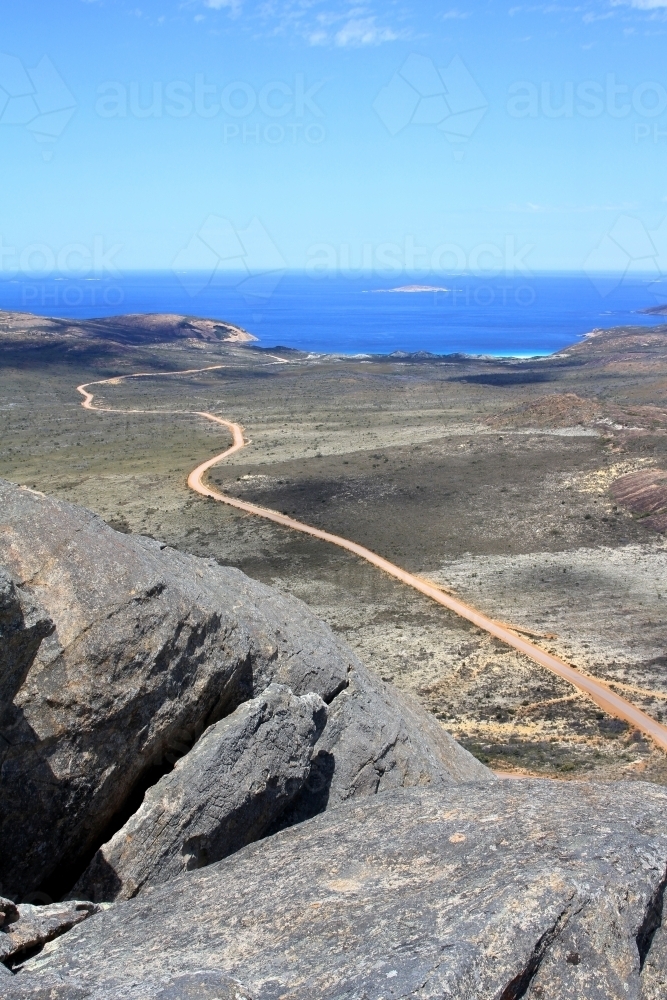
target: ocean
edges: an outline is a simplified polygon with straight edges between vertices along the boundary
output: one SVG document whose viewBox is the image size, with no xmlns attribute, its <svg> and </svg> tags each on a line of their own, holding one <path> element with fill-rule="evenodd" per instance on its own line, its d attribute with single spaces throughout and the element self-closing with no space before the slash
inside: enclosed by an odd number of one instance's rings
<svg viewBox="0 0 667 1000">
<path fill-rule="evenodd" d="M 249 276 L 230 272 L 221 275 L 136 272 L 119 277 L 91 278 L 50 277 L 38 280 L 16 278 L 0 281 L 0 308 L 60 317 L 87 318 L 139 312 L 175 313 L 226 320 L 255 334 L 261 346 L 285 346 L 315 353 L 388 354 L 396 351 L 509 356 L 546 355 L 576 341 L 590 330 L 628 324 L 655 325 L 662 317 L 644 315 L 639 310 L 667 302 L 667 284 L 640 277 L 622 281 L 619 276 L 547 274 L 512 279 L 413 274 L 390 278 L 376 274 L 324 277 L 292 272 Z M 429 291 L 396 291 L 411 286 L 427 287 Z"/>
</svg>

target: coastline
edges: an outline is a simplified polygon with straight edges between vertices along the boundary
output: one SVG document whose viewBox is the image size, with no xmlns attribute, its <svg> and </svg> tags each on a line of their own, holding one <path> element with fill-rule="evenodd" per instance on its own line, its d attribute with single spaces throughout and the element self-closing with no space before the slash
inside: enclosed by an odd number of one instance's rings
<svg viewBox="0 0 667 1000">
<path fill-rule="evenodd" d="M 114 316 L 133 314 L 166 314 L 219 323 L 257 338 L 255 343 L 269 347 L 280 345 L 312 354 L 350 357 L 355 355 L 388 356 L 400 351 L 413 356 L 421 351 L 437 357 L 460 355 L 471 357 L 533 357 L 555 354 L 593 330 L 627 325 L 652 326 L 660 322 L 658 293 L 645 282 L 622 284 L 603 295 L 586 275 L 442 276 L 409 274 L 396 279 L 396 287 L 421 291 L 392 291 L 387 275 L 330 275 L 317 280 L 312 276 L 287 271 L 264 295 L 245 294 L 243 284 L 206 283 L 195 293 L 181 285 L 174 273 L 162 272 L 148 275 L 133 273 L 96 281 L 53 278 L 38 283 L 21 279 L 0 283 L 0 307 L 74 323 L 109 322 Z"/>
</svg>

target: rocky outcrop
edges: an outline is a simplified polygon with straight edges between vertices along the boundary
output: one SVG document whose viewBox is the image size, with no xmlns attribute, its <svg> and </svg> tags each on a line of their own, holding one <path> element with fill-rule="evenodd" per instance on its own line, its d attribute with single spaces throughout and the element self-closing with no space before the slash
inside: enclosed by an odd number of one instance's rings
<svg viewBox="0 0 667 1000">
<path fill-rule="evenodd" d="M 384 683 L 358 662 L 350 671 L 346 689 L 334 699 L 329 708 L 327 725 L 318 743 L 308 780 L 293 805 L 282 818 L 279 826 L 283 828 L 312 817 L 324 809 L 334 807 L 348 800 L 402 787 L 428 786 L 445 790 L 455 783 L 465 781 L 496 782 L 494 774 L 467 752 L 446 732 L 433 716 L 424 711 L 411 697 Z"/>
<path fill-rule="evenodd" d="M 667 531 L 667 472 L 656 467 L 627 474 L 615 480 L 610 487 L 610 492 L 613 499 L 637 516 L 642 518 L 644 523 L 655 531 L 662 532 Z"/>
<path fill-rule="evenodd" d="M 59 936 L 98 911 L 99 907 L 90 902 L 77 900 L 69 902 L 38 906 L 22 903 L 7 915 L 7 907 L 2 908 L 3 899 L 0 903 L 0 909 L 4 909 L 6 915 L 5 920 L 0 929 L 0 961 L 5 962 L 18 956 Z"/>
<path fill-rule="evenodd" d="M 173 771 L 149 789 L 140 808 L 114 837 L 98 851 L 93 861 L 74 888 L 72 895 L 100 901 L 132 898 L 145 889 L 225 857 L 261 837 L 301 789 L 309 775 L 312 749 L 326 723 L 326 706 L 317 694 L 295 697 L 288 688 L 271 684 L 262 695 L 240 706 L 233 714 L 209 728 L 189 753 L 177 763 Z"/>
<path fill-rule="evenodd" d="M 28 986 L 46 975 L 59 977 L 73 989 L 104 990 L 104 986 L 209 968 L 242 980 L 255 1000 L 414 997 L 435 1000 L 444 997 L 546 1000 L 641 1000 L 642 974 L 659 958 L 657 933 L 667 861 L 667 789 L 639 783 L 596 786 L 586 783 L 527 780 L 452 786 L 446 799 L 439 790 L 396 790 L 348 803 L 246 848 L 223 861 L 153 889 L 134 900 L 118 903 L 51 943 L 18 974 L 15 985 Z"/>
<path fill-rule="evenodd" d="M 464 776 L 491 779 L 491 775 L 422 711 L 392 696 L 366 672 L 352 652 L 300 602 L 254 582 L 239 571 L 174 551 L 150 539 L 118 533 L 88 511 L 0 480 L 0 563 L 7 567 L 22 595 L 37 603 L 56 625 L 53 634 L 43 639 L 23 684 L 5 714 L 0 742 L 0 795 L 5 806 L 0 817 L 0 893 L 19 900 L 39 885 L 55 898 L 69 891 L 97 849 L 139 807 L 142 796 L 209 727 L 273 683 L 286 685 L 299 697 L 312 691 L 330 704 L 331 728 L 294 819 L 346 799 L 399 785 L 449 783 Z"/>
<path fill-rule="evenodd" d="M 130 794 L 158 768 L 165 769 L 188 749 L 205 728 L 274 681 L 287 684 L 298 695 L 313 691 L 328 701 L 345 686 L 353 655 L 295 599 L 283 598 L 235 570 L 169 550 L 153 540 L 118 534 L 89 512 L 0 481 L 0 558 L 23 592 L 39 603 L 57 627 L 41 644 L 33 664 L 2 725 L 0 793 L 4 806 L 0 820 L 0 893 L 20 899 L 58 870 L 65 876 L 102 837 L 105 829 Z"/>
<path fill-rule="evenodd" d="M 0 750 L 0 874 L 4 896 L 19 896 L 59 869 L 63 878 L 85 868 L 86 852 L 104 842 L 76 887 L 78 893 L 119 901 L 105 907 L 75 901 L 37 907 L 0 897 L 0 955 L 1 993 L 8 1000 L 383 1000 L 405 996 L 427 1000 L 657 1000 L 665 995 L 667 951 L 663 914 L 667 869 L 667 789 L 638 782 L 598 786 L 579 782 L 499 781 L 451 739 L 421 708 L 376 678 L 303 605 L 255 583 L 239 572 L 168 549 L 153 540 L 118 534 L 88 512 L 0 481 L 0 560 L 9 570 L 0 579 L 0 639 L 4 712 Z M 116 834 L 102 835 L 120 808 L 126 810 Z"/>
<path fill-rule="evenodd" d="M 170 774 L 148 791 L 141 807 L 109 843 L 103 846 L 70 895 L 97 901 L 129 898 L 145 888 L 222 858 L 273 830 L 286 828 L 350 799 L 404 787 L 428 786 L 444 790 L 461 781 L 496 782 L 494 775 L 460 747 L 439 724 L 406 696 L 388 687 L 359 664 L 350 670 L 348 687 L 331 702 L 324 733 L 325 707 L 315 695 L 296 700 L 287 689 L 274 686 L 207 731 Z M 288 710 L 279 714 L 279 706 L 290 707 L 305 729 L 298 734 Z M 311 760 L 313 740 L 319 740 Z"/>
</svg>

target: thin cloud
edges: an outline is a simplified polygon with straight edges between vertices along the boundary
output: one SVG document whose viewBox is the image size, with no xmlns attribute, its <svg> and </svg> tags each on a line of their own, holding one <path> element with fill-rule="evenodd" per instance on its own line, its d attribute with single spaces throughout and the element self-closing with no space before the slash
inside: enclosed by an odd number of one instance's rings
<svg viewBox="0 0 667 1000">
<path fill-rule="evenodd" d="M 235 15 L 241 12 L 242 6 L 242 0 L 204 0 L 204 6 L 213 10 L 228 10 Z"/>
<path fill-rule="evenodd" d="M 638 10 L 648 11 L 662 9 L 667 9 L 667 0 L 629 0 L 629 6 Z"/>
<path fill-rule="evenodd" d="M 375 46 L 396 40 L 401 36 L 390 28 L 377 25 L 375 16 L 364 18 L 352 18 L 335 33 L 333 40 L 335 45 L 339 47 L 348 47 Z"/>
<path fill-rule="evenodd" d="M 362 5 L 338 0 L 264 0 L 254 4 L 251 0 L 188 0 L 211 10 L 225 12 L 232 16 L 244 15 L 244 20 L 249 22 L 258 21 L 274 35 L 296 34 L 302 37 L 310 46 L 330 46 L 345 48 L 376 46 L 410 37 L 410 32 L 403 28 L 398 28 L 387 22 L 387 17 L 376 14 L 371 4 Z M 452 10 L 443 16 L 467 18 L 467 14 Z"/>
<path fill-rule="evenodd" d="M 313 46 L 318 46 L 325 45 L 329 42 L 329 37 L 326 31 L 319 29 L 310 32 L 306 34 L 306 38 L 309 44 Z"/>
</svg>

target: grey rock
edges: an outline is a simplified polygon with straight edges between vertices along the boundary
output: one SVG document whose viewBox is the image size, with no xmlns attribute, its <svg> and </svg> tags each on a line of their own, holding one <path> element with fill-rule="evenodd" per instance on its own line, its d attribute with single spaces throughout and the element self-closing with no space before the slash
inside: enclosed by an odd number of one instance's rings
<svg viewBox="0 0 667 1000">
<path fill-rule="evenodd" d="M 148 887 L 219 860 L 260 838 L 300 791 L 309 774 L 312 751 L 326 721 L 326 705 L 316 693 L 296 698 L 287 687 L 271 684 L 263 694 L 239 707 L 232 715 L 210 727 L 174 770 L 149 789 L 140 808 L 98 853 L 71 893 L 98 901 L 132 898 Z"/>
<path fill-rule="evenodd" d="M 408 695 L 384 683 L 358 662 L 349 672 L 347 688 L 333 700 L 329 708 L 327 725 L 318 743 L 308 781 L 292 807 L 282 818 L 279 827 L 284 828 L 351 799 L 402 787 L 429 786 L 445 789 L 457 782 L 472 781 L 493 783 L 498 780 L 493 773 L 457 743 L 430 714 Z"/>
<path fill-rule="evenodd" d="M 640 943 L 646 941 L 667 867 L 667 788 L 639 783 L 592 784 L 526 780 L 452 785 L 445 796 L 440 789 L 402 789 L 355 800 L 244 849 L 221 862 L 151 889 L 136 899 L 118 903 L 49 944 L 16 977 L 25 986 L 55 975 L 76 990 L 83 984 L 103 992 L 104 985 L 207 967 L 244 981 L 256 1000 L 385 1000 L 410 997 L 425 1000 L 511 1000 L 522 997 L 567 1000 L 641 1000 Z"/>
<path fill-rule="evenodd" d="M 663 924 L 657 928 L 650 945 L 650 949 L 646 957 L 641 974 L 641 1000 L 664 1000 L 667 995 L 667 927 Z"/>
<path fill-rule="evenodd" d="M 52 896 L 66 892 L 132 794 L 155 782 L 154 768 L 175 763 L 208 727 L 274 682 L 288 686 L 299 696 L 313 691 L 329 703 L 335 700 L 330 737 L 292 821 L 348 798 L 399 785 L 491 775 L 421 710 L 388 693 L 361 665 L 354 654 L 298 601 L 256 583 L 238 571 L 169 549 L 151 539 L 117 533 L 91 512 L 0 480 L 0 556 L 19 585 L 22 597 L 38 604 L 55 624 L 55 632 L 43 640 L 3 722 L 0 743 L 0 793 L 6 806 L 0 818 L 0 892 L 19 899 L 42 884 Z"/>
<path fill-rule="evenodd" d="M 211 969 L 152 976 L 145 979 L 116 983 L 107 981 L 103 988 L 85 984 L 75 986 L 60 977 L 46 977 L 38 982 L 23 981 L 23 977 L 16 976 L 6 988 L 5 1000 L 252 1000 L 251 996 L 241 984 L 220 972 Z"/>
<path fill-rule="evenodd" d="M 174 551 L 150 539 L 117 533 L 88 511 L 0 480 L 0 563 L 6 565 L 22 595 L 42 607 L 57 629 L 40 644 L 31 667 L 25 656 L 11 667 L 13 682 L 30 668 L 2 723 L 0 738 L 0 795 L 4 804 L 0 821 L 0 893 L 19 900 L 41 885 L 52 897 L 62 894 L 75 881 L 70 876 L 104 838 L 104 832 L 134 790 L 147 785 L 153 768 L 182 756 L 202 732 L 244 701 L 260 693 L 271 681 L 286 684 L 298 695 L 313 691 L 329 702 L 344 686 L 355 656 L 297 600 L 281 596 L 232 569 Z M 11 627 L 18 613 L 11 586 L 4 583 L 4 606 Z"/>
<path fill-rule="evenodd" d="M 43 944 L 64 933 L 99 910 L 99 906 L 87 901 L 76 900 L 68 902 L 39 906 L 28 904 L 20 904 L 17 909 L 18 913 L 16 919 L 0 928 L 0 961 L 5 961 L 27 950 Z"/>
<path fill-rule="evenodd" d="M 14 581 L 4 568 L 0 565 L 0 719 L 21 686 L 33 662 L 42 640 L 54 631 L 53 623 L 26 595 L 19 592 Z"/>
</svg>

